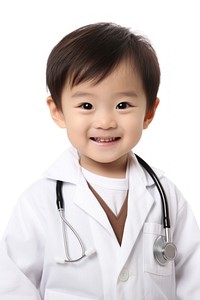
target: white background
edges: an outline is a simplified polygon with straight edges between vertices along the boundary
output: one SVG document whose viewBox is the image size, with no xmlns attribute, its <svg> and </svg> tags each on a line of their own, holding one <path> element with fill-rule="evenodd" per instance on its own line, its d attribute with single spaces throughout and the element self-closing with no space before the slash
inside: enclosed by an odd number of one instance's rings
<svg viewBox="0 0 200 300">
<path fill-rule="evenodd" d="M 45 83 L 45 70 L 47 57 L 55 44 L 65 35 L 76 28 L 86 24 L 102 21 L 110 21 L 129 27 L 133 30 L 147 36 L 155 47 L 160 63 L 162 74 L 159 96 L 161 101 L 154 121 L 149 129 L 145 131 L 142 140 L 135 150 L 140 155 L 152 165 L 164 170 L 169 178 L 176 183 L 192 207 L 198 221 L 200 225 L 200 194 L 199 190 L 200 180 L 199 176 L 200 160 L 199 132 L 200 96 L 200 34 L 199 1 L 189 0 L 153 0 L 119 1 L 115 0 L 87 1 L 36 0 L 32 1 L 22 0 L 0 0 L 0 195 L 0 236 L 2 235 L 15 204 L 23 191 L 34 181 L 38 179 L 42 173 L 69 144 L 64 130 L 58 129 L 51 119 L 45 101 L 47 94 Z"/>
</svg>

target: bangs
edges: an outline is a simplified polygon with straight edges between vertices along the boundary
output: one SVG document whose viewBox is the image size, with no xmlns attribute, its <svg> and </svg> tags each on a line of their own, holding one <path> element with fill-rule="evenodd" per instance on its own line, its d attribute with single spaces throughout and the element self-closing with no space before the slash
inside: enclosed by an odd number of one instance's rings
<svg viewBox="0 0 200 300">
<path fill-rule="evenodd" d="M 118 66 L 122 60 L 125 60 L 122 58 L 117 60 L 112 60 L 108 59 L 108 61 L 100 61 L 95 61 L 95 63 L 89 62 L 91 63 L 86 64 L 84 61 L 82 64 L 83 67 L 81 67 L 81 64 L 78 64 L 78 67 L 74 68 L 72 66 L 72 69 L 66 77 L 66 80 L 71 88 L 81 83 L 88 81 L 92 82 L 93 86 L 99 83 L 113 72 Z"/>
</svg>

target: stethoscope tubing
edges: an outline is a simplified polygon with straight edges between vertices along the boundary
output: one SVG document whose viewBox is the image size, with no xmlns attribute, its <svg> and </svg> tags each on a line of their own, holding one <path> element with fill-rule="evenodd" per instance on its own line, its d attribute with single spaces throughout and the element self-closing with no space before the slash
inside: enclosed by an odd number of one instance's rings
<svg viewBox="0 0 200 300">
<path fill-rule="evenodd" d="M 163 225 L 164 228 L 170 228 L 170 224 L 169 211 L 167 198 L 164 190 L 163 187 L 160 182 L 157 176 L 151 167 L 140 157 L 136 154 L 135 155 L 138 161 L 144 168 L 146 170 L 153 180 L 157 188 L 160 195 L 162 206 Z"/>
<path fill-rule="evenodd" d="M 67 220 L 64 215 L 64 202 L 62 194 L 62 190 L 63 182 L 61 181 L 57 181 L 56 187 L 57 201 L 57 205 L 61 219 L 62 219 L 62 230 L 64 243 L 66 258 L 67 258 L 66 262 L 76 262 L 80 261 L 84 256 L 85 258 L 85 252 L 86 250 L 81 238 L 80 237 L 76 230 L 74 228 Z M 82 253 L 80 257 L 76 259 L 72 259 L 69 254 L 69 251 L 67 245 L 67 240 L 65 230 L 65 224 L 67 225 L 76 237 L 79 244 L 81 248 Z"/>
</svg>

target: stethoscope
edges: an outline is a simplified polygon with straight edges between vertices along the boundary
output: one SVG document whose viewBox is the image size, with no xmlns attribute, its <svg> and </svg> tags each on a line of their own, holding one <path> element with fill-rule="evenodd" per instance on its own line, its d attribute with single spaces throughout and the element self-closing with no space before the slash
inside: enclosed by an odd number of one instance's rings
<svg viewBox="0 0 200 300">
<path fill-rule="evenodd" d="M 153 248 L 153 253 L 155 258 L 159 265 L 163 266 L 175 259 L 177 251 L 175 244 L 171 241 L 170 228 L 170 222 L 168 204 L 167 198 L 164 189 L 157 176 L 153 170 L 143 159 L 136 155 L 138 161 L 149 174 L 153 180 L 157 188 L 160 195 L 162 206 L 162 213 L 163 221 L 162 225 L 164 229 L 165 234 L 160 236 L 155 240 Z M 77 262 L 81 260 L 86 257 L 91 256 L 96 251 L 93 248 L 86 250 L 83 242 L 76 230 L 73 227 L 66 219 L 64 215 L 64 202 L 62 194 L 62 188 L 63 182 L 58 180 L 56 184 L 56 192 L 57 198 L 56 202 L 62 223 L 62 229 L 64 245 L 66 258 L 64 259 L 56 258 L 57 263 L 70 263 Z M 68 248 L 67 244 L 67 240 L 65 232 L 65 224 L 71 230 L 77 239 L 81 249 L 81 255 L 77 259 L 73 259 L 70 257 Z"/>
</svg>

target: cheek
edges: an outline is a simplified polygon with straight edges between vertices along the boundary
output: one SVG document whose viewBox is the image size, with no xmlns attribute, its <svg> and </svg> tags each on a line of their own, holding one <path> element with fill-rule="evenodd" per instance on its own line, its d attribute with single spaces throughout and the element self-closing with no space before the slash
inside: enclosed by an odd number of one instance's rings
<svg viewBox="0 0 200 300">
<path fill-rule="evenodd" d="M 79 130 L 79 131 L 83 128 L 84 124 L 83 120 L 77 116 L 73 114 L 67 114 L 65 117 L 65 122 L 67 131 L 68 130 L 75 130 L 75 131 Z"/>
<path fill-rule="evenodd" d="M 133 116 L 129 118 L 126 118 L 123 123 L 127 130 L 127 131 L 137 133 L 137 132 L 139 133 L 143 130 L 144 120 L 143 116 Z"/>
<path fill-rule="evenodd" d="M 143 129 L 143 118 L 138 118 L 134 117 L 130 119 L 126 119 L 124 122 L 124 125 L 126 125 L 126 129 L 125 129 L 127 137 L 127 138 L 129 141 L 129 143 L 134 145 L 137 144 L 140 139 L 142 135 Z"/>
<path fill-rule="evenodd" d="M 79 142 L 80 143 L 82 139 L 82 138 L 86 136 L 87 132 L 86 122 L 85 122 L 80 118 L 77 116 L 72 115 L 67 117 L 66 118 L 66 123 L 65 121 L 66 127 L 67 135 L 69 139 L 72 144 Z"/>
</svg>

